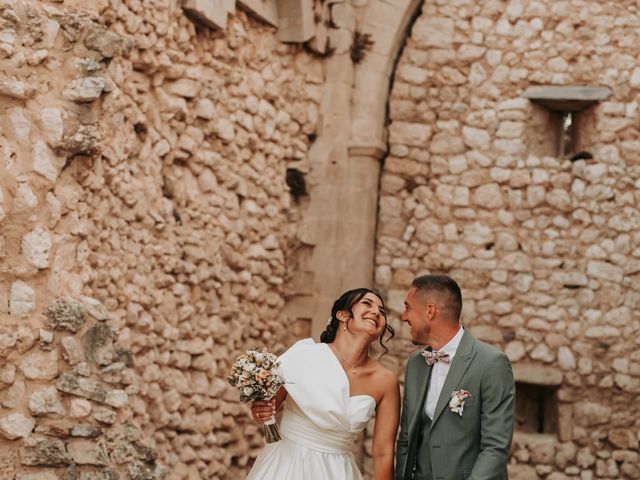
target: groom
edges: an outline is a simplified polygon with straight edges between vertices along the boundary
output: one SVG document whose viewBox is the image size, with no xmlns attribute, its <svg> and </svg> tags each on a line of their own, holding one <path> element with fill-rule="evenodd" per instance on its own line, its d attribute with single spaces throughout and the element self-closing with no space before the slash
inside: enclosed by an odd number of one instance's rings
<svg viewBox="0 0 640 480">
<path fill-rule="evenodd" d="M 406 297 L 402 320 L 410 326 L 413 344 L 428 346 L 424 351 L 412 354 L 407 363 L 399 438 L 397 444 L 395 480 L 470 480 L 507 479 L 507 468 L 514 424 L 515 404 L 515 386 L 510 362 L 504 353 L 474 338 L 459 324 L 462 305 L 460 286 L 451 278 L 444 275 L 425 275 L 416 278 Z"/>
</svg>

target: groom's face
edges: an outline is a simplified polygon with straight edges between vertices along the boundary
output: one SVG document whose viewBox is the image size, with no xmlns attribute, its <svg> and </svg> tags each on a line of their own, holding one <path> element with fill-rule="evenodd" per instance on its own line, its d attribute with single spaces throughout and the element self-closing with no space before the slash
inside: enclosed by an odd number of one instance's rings
<svg viewBox="0 0 640 480">
<path fill-rule="evenodd" d="M 432 313 L 430 305 L 422 295 L 416 293 L 415 288 L 411 288 L 405 299 L 405 307 L 401 319 L 410 326 L 412 343 L 416 345 L 429 345 L 429 341 L 431 330 L 431 323 Z"/>
</svg>

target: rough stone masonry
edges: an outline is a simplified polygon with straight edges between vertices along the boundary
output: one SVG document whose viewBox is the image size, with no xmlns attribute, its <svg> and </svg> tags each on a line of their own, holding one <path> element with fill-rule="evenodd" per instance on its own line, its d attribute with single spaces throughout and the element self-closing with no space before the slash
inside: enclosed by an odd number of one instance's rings
<svg viewBox="0 0 640 480">
<path fill-rule="evenodd" d="M 639 11 L 635 1 L 463 0 L 316 2 L 314 36 L 303 44 L 282 44 L 275 28 L 237 8 L 219 31 L 192 22 L 177 3 L 150 0 L 40 1 L 0 0 L 0 447 L 0 479 L 229 479 L 243 476 L 262 445 L 261 434 L 224 380 L 231 360 L 246 348 L 264 344 L 277 353 L 309 330 L 309 318 L 324 317 L 313 294 L 330 280 L 339 289 L 350 268 L 313 276 L 323 263 L 318 241 L 336 242 L 335 231 L 312 224 L 319 211 L 308 206 L 320 197 L 348 219 L 349 208 L 317 193 L 325 185 L 343 193 L 374 173 L 337 169 L 336 164 L 352 158 L 353 136 L 388 106 L 388 118 L 365 133 L 380 132 L 382 146 L 358 147 L 359 156 L 386 151 L 378 190 L 345 195 L 350 204 L 369 194 L 378 205 L 376 237 L 360 243 L 350 240 L 359 218 L 343 222 L 345 259 L 375 244 L 375 279 L 363 279 L 386 293 L 397 333 L 385 361 L 400 374 L 411 347 L 398 320 L 403 296 L 413 276 L 425 272 L 448 272 L 462 283 L 466 302 L 463 321 L 473 334 L 504 349 L 512 360 L 518 381 L 550 393 L 556 421 L 554 432 L 531 431 L 527 412 L 521 409 L 509 470 L 514 479 L 638 478 L 640 359 L 638 352 L 640 247 L 638 204 Z M 561 113 L 520 96 L 531 85 L 607 86 L 612 95 L 574 114 L 574 151 L 588 151 L 592 157 L 575 160 L 557 149 Z M 307 179 L 308 195 L 292 198 L 285 178 L 288 167 Z M 352 57 L 356 31 L 369 34 L 373 44 Z M 370 475 L 370 441 L 358 455 Z M 388 32 L 395 20 L 407 30 Z"/>
</svg>

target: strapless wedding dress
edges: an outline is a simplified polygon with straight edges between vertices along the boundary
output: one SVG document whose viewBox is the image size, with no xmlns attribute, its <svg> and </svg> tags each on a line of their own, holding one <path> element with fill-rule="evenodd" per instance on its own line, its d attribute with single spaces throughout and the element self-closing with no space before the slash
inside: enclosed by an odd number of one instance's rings
<svg viewBox="0 0 640 480">
<path fill-rule="evenodd" d="M 267 444 L 256 460 L 247 480 L 359 480 L 363 478 L 357 467 L 351 449 L 356 437 L 367 425 L 374 413 L 376 405 L 373 397 L 366 395 L 350 396 L 348 379 L 342 367 L 327 344 L 316 343 L 310 338 L 298 342 L 280 357 L 281 365 L 286 383 L 287 397 L 279 425 L 282 440 L 273 444 Z"/>
</svg>

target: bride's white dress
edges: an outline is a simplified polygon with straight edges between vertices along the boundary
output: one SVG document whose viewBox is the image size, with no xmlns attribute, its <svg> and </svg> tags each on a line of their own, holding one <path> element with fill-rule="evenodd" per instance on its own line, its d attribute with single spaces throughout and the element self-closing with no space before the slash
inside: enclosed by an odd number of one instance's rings
<svg viewBox="0 0 640 480">
<path fill-rule="evenodd" d="M 348 379 L 342 367 L 327 344 L 315 343 L 313 339 L 306 339 L 298 342 L 280 357 L 281 365 L 286 383 L 287 397 L 279 427 L 282 440 L 273 444 L 267 444 L 256 460 L 247 480 L 359 480 L 363 478 L 356 465 L 351 448 L 356 437 L 366 426 L 375 411 L 375 399 L 367 395 L 350 396 Z"/>
</svg>

